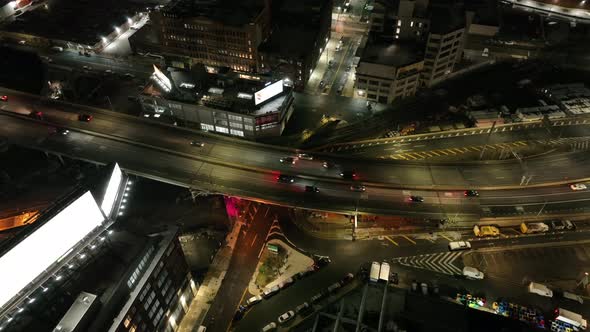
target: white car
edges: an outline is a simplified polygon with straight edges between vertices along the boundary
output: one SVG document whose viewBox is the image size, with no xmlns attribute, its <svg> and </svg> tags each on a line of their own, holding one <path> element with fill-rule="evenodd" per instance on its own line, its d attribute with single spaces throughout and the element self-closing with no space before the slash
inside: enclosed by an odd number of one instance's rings
<svg viewBox="0 0 590 332">
<path fill-rule="evenodd" d="M 262 301 L 262 297 L 259 295 L 251 297 L 247 301 L 247 305 L 251 306 L 261 301 Z"/>
<path fill-rule="evenodd" d="M 584 184 L 579 183 L 577 184 L 571 184 L 570 187 L 572 190 L 577 191 L 582 190 L 586 190 L 587 188 L 588 187 Z"/>
<path fill-rule="evenodd" d="M 471 249 L 471 245 L 470 242 L 466 241 L 455 241 L 449 243 L 449 250 L 451 251 L 466 250 Z"/>
<path fill-rule="evenodd" d="M 277 326 L 275 322 L 272 322 L 263 327 L 261 331 L 264 332 L 270 331 L 276 329 Z"/>
<path fill-rule="evenodd" d="M 291 310 L 287 312 L 278 317 L 278 321 L 281 325 L 282 324 L 292 319 L 295 315 L 294 311 Z"/>
</svg>

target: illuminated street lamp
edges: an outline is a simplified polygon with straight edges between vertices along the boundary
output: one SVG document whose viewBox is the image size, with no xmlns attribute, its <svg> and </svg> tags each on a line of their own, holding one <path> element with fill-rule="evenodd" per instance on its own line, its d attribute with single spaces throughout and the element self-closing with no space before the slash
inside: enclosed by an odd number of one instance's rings
<svg viewBox="0 0 590 332">
<path fill-rule="evenodd" d="M 101 37 L 103 43 L 106 43 L 107 42 L 107 38 L 103 36 L 104 37 Z"/>
</svg>

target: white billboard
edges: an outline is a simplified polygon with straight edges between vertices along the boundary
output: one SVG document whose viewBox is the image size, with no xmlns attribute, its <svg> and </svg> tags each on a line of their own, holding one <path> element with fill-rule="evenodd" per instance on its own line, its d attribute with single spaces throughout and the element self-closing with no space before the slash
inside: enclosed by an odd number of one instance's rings
<svg viewBox="0 0 590 332">
<path fill-rule="evenodd" d="M 280 80 L 262 89 L 255 93 L 255 105 L 257 105 L 283 92 L 283 82 L 284 81 Z"/>
<path fill-rule="evenodd" d="M 108 185 L 102 200 L 101 204 L 101 208 L 105 215 L 105 216 L 109 217 L 111 215 L 117 196 L 121 184 L 122 178 L 122 173 L 120 167 L 116 163 L 113 170 L 113 171 L 109 180 Z"/>
<path fill-rule="evenodd" d="M 87 192 L 24 239 L 0 258 L 0 309 L 19 292 L 65 254 L 83 238 L 103 222 L 104 218 L 95 200 L 90 192 Z"/>
</svg>

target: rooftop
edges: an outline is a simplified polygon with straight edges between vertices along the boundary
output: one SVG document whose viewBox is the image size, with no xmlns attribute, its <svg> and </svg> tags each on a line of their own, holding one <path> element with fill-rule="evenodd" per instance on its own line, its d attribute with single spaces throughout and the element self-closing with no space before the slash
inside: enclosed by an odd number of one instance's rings
<svg viewBox="0 0 590 332">
<path fill-rule="evenodd" d="M 378 64 L 398 67 L 399 66 L 403 66 L 422 61 L 423 60 L 415 44 L 409 43 L 398 43 L 394 44 L 384 43 L 379 43 L 377 44 L 371 44 L 366 47 L 363 53 L 360 61 L 365 62 Z"/>
<path fill-rule="evenodd" d="M 262 52 L 277 54 L 291 58 L 303 59 L 310 53 L 309 50 L 313 48 L 318 30 L 303 23 L 299 25 L 282 25 L 275 28 L 271 36 L 259 46 L 259 51 Z M 286 39 L 290 42 L 285 43 Z"/>
<path fill-rule="evenodd" d="M 291 89 L 284 86 L 282 92 L 257 105 L 254 100 L 255 93 L 269 85 L 270 81 L 257 76 L 249 76 L 256 79 L 249 79 L 237 73 L 227 69 L 220 73 L 207 73 L 203 66 L 198 66 L 189 71 L 173 68 L 163 71 L 170 80 L 173 87 L 171 92 L 165 92 L 156 83 L 149 84 L 143 91 L 143 95 L 159 96 L 185 103 L 192 103 L 206 107 L 224 110 L 236 113 L 260 115 L 275 111 L 282 103 Z"/>
<path fill-rule="evenodd" d="M 113 32 L 114 26 L 118 26 L 124 23 L 128 17 L 134 16 L 136 12 L 145 9 L 145 5 L 131 0 L 106 0 L 96 1 L 82 0 L 78 1 L 62 0 L 47 0 L 47 10 L 43 5 L 34 10 L 27 11 L 12 22 L 6 22 L 1 28 L 2 30 L 33 35 L 50 39 L 63 40 L 88 45 L 94 45 L 99 41 L 101 36 L 106 36 Z"/>
<path fill-rule="evenodd" d="M 240 26 L 253 22 L 264 8 L 264 0 L 173 0 L 161 10 L 164 15 L 188 18 L 199 17 L 205 17 L 213 20 L 222 22 L 227 25 Z"/>
</svg>

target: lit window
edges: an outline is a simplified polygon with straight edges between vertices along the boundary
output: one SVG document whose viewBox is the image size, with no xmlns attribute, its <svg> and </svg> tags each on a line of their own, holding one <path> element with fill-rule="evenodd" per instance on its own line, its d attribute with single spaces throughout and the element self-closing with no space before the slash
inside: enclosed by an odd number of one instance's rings
<svg viewBox="0 0 590 332">
<path fill-rule="evenodd" d="M 396 30 L 396 34 L 399 34 L 400 32 L 400 28 L 397 28 Z"/>
<path fill-rule="evenodd" d="M 414 25 L 414 21 L 411 21 L 410 26 L 411 27 L 415 26 Z"/>
<path fill-rule="evenodd" d="M 125 319 L 124 324 L 125 327 L 127 328 L 129 325 L 131 321 L 131 317 L 129 316 L 128 315 Z"/>
<path fill-rule="evenodd" d="M 228 128 L 219 126 L 215 126 L 215 131 L 219 132 L 226 133 L 226 134 L 230 132 L 229 131 Z"/>
<path fill-rule="evenodd" d="M 418 25 L 419 27 L 420 29 L 423 25 L 422 21 L 421 23 L 420 21 Z"/>
<path fill-rule="evenodd" d="M 398 20 L 397 25 L 399 28 L 402 24 L 402 21 L 400 20 Z"/>
<path fill-rule="evenodd" d="M 244 132 L 241 130 L 239 130 L 231 129 L 231 134 L 234 135 L 242 137 L 244 136 Z"/>
<path fill-rule="evenodd" d="M 214 131 L 215 129 L 215 127 L 213 125 L 201 123 L 201 129 L 207 131 Z"/>
<path fill-rule="evenodd" d="M 399 35 L 395 35 L 395 39 L 399 39 Z"/>
</svg>

